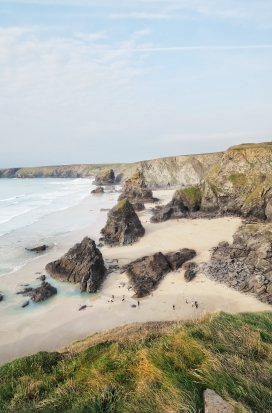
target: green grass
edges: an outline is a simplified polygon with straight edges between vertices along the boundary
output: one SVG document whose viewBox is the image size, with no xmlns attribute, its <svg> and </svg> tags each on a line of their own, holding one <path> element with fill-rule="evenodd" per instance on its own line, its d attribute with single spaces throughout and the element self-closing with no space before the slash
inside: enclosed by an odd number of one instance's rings
<svg viewBox="0 0 272 413">
<path fill-rule="evenodd" d="M 234 184 L 232 185 L 241 186 L 245 186 L 247 183 L 247 179 L 246 175 L 242 174 L 233 174 L 226 178 Z"/>
<path fill-rule="evenodd" d="M 265 142 L 261 143 L 247 143 L 234 146 L 230 147 L 229 150 L 236 150 L 257 149 L 261 149 L 272 150 L 272 142 Z"/>
<path fill-rule="evenodd" d="M 51 413 L 55 412 L 92 413 L 153 413 L 204 412 L 202 393 L 205 388 L 211 388 L 232 404 L 236 412 L 268 413 L 272 411 L 272 312 L 233 315 L 222 313 L 213 316 L 209 314 L 199 321 L 176 324 L 170 323 L 127 326 L 94 336 L 70 346 L 61 353 L 52 353 L 42 352 L 32 356 L 19 359 L 0 367 L 0 411 L 5 413 L 14 412 L 38 412 Z"/>
<path fill-rule="evenodd" d="M 117 205 L 111 210 L 113 211 L 117 211 L 124 210 L 124 211 L 128 210 L 130 210 L 128 211 L 133 210 L 133 206 L 132 205 L 127 198 L 122 199 L 124 200 L 119 201 Z"/>
</svg>

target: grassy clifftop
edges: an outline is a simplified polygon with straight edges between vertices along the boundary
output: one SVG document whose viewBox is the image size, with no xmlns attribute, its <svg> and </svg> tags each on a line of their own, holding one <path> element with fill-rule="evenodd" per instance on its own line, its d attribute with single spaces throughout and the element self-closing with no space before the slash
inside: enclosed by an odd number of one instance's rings
<svg viewBox="0 0 272 413">
<path fill-rule="evenodd" d="M 272 377 L 272 313 L 230 315 L 223 313 L 212 316 L 208 315 L 198 322 L 170 323 L 153 323 L 121 327 L 104 333 L 97 334 L 85 340 L 74 344 L 59 353 L 42 353 L 16 360 L 0 368 L 0 412 L 34 412 L 115 413 L 151 413 L 203 412 L 203 390 L 208 387 L 216 391 L 234 407 L 236 412 L 268 413 L 272 411 L 272 393 L 271 389 Z"/>
</svg>

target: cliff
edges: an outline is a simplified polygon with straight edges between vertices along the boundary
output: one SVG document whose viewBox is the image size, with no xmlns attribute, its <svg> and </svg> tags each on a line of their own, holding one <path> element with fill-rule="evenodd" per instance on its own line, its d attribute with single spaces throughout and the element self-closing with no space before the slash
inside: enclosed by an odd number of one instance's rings
<svg viewBox="0 0 272 413">
<path fill-rule="evenodd" d="M 165 207 L 157 208 L 154 212 L 153 222 L 158 222 L 169 218 L 217 216 L 230 215 L 234 215 L 251 218 L 259 220 L 272 220 L 272 142 L 257 144 L 247 144 L 235 146 L 228 149 L 223 155 L 219 162 L 208 170 L 201 185 L 196 185 L 176 192 L 171 202 Z M 189 197 L 184 195 L 187 190 Z"/>
<path fill-rule="evenodd" d="M 218 163 L 222 156 L 222 153 L 214 153 L 210 154 L 196 155 L 170 157 L 125 164 L 126 163 L 108 164 L 86 164 L 36 167 L 0 169 L 0 178 L 79 178 L 92 177 L 96 175 L 100 172 L 107 169 L 112 169 L 115 174 L 117 182 L 123 182 L 137 171 L 143 172 L 146 179 L 146 182 L 149 187 L 163 187 L 177 185 L 192 185 L 200 183 L 203 179 L 207 171 L 213 166 Z"/>
</svg>

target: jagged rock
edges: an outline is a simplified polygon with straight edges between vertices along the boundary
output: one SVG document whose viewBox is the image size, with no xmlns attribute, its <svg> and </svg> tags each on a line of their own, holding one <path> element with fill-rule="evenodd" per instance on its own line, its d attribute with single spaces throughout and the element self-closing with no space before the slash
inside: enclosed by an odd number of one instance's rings
<svg viewBox="0 0 272 413">
<path fill-rule="evenodd" d="M 130 244 L 137 241 L 138 237 L 144 236 L 145 231 L 140 221 L 131 204 L 127 199 L 123 199 L 114 207 L 111 210 L 108 214 L 108 218 L 105 227 L 101 231 L 102 236 L 103 234 L 103 239 L 106 244 L 116 244 L 114 243 L 123 244 Z"/>
<path fill-rule="evenodd" d="M 171 268 L 165 256 L 160 252 L 156 253 L 156 254 L 138 259 L 132 262 L 127 266 L 126 271 L 127 274 L 131 283 L 132 287 L 135 292 L 135 297 L 139 298 L 148 295 L 156 288 L 158 284 L 163 278 L 167 273 L 171 271 Z"/>
<path fill-rule="evenodd" d="M 88 237 L 85 237 L 81 243 L 76 244 L 63 256 L 59 259 L 46 265 L 46 270 L 52 277 L 62 281 L 67 281 L 79 284 L 80 291 L 86 291 L 89 293 L 95 293 L 103 281 L 106 274 L 106 270 L 101 252 L 97 249 L 94 241 Z"/>
<path fill-rule="evenodd" d="M 143 203 L 137 202 L 132 204 L 134 208 L 135 211 L 139 212 L 145 210 L 145 205 Z"/>
<path fill-rule="evenodd" d="M 98 187 L 91 191 L 91 194 L 104 193 L 104 190 L 102 186 L 98 186 Z"/>
<path fill-rule="evenodd" d="M 176 270 L 180 268 L 186 261 L 190 260 L 196 256 L 196 251 L 189 249 L 185 248 L 176 252 L 171 252 L 167 254 L 165 254 L 165 256 L 170 265 L 172 269 L 172 270 Z"/>
<path fill-rule="evenodd" d="M 0 302 L 3 301 L 4 297 L 4 295 L 0 293 Z"/>
<path fill-rule="evenodd" d="M 170 219 L 176 219 L 189 217 L 191 213 L 193 213 L 200 210 L 201 201 L 202 197 L 202 193 L 201 188 L 197 186 L 198 187 L 189 187 L 182 189 L 176 190 L 171 201 L 166 205 L 157 207 L 152 211 L 154 215 L 151 219 L 151 222 L 161 222 Z"/>
<path fill-rule="evenodd" d="M 57 294 L 57 289 L 49 284 L 48 282 L 42 282 L 41 286 L 31 291 L 31 299 L 35 302 L 43 301 L 47 299 L 56 294 Z"/>
<path fill-rule="evenodd" d="M 122 192 L 118 200 L 120 201 L 126 198 L 132 203 L 140 203 L 153 202 L 156 200 L 153 197 L 152 191 L 147 187 L 144 176 L 144 175 L 141 171 L 136 172 L 129 178 L 124 183 Z"/>
<path fill-rule="evenodd" d="M 185 280 L 188 282 L 192 281 L 195 277 L 198 271 L 198 265 L 194 262 L 187 262 L 189 263 L 185 263 L 184 266 L 185 271 L 184 276 Z"/>
<path fill-rule="evenodd" d="M 111 169 L 106 169 L 108 170 L 103 170 L 97 173 L 96 177 L 95 175 L 95 179 L 93 182 L 94 185 L 101 186 L 101 185 L 106 186 L 110 185 L 110 186 L 114 184 L 115 178 L 114 171 Z"/>
<path fill-rule="evenodd" d="M 215 392 L 212 390 L 208 389 L 204 391 L 204 395 L 205 413 L 234 413 L 235 411 L 233 407 L 228 403 L 224 400 Z"/>
<path fill-rule="evenodd" d="M 230 245 L 226 242 L 222 242 L 215 248 L 211 251 L 211 262 L 204 265 L 203 270 L 204 274 L 212 279 L 225 284 L 230 287 L 242 292 L 248 292 L 258 296 L 261 301 L 272 304 L 272 224 L 268 223 L 264 224 L 260 223 L 259 224 L 243 225 L 236 232 L 233 237 L 233 244 Z"/>
<path fill-rule="evenodd" d="M 40 246 L 32 248 L 26 248 L 27 251 L 34 252 L 42 252 L 49 248 L 49 246 L 47 245 L 44 245 Z"/>
<path fill-rule="evenodd" d="M 21 307 L 24 308 L 29 305 L 29 301 L 25 301 L 22 305 Z"/>
<path fill-rule="evenodd" d="M 46 277 L 45 275 L 42 275 L 40 276 L 36 278 L 42 281 L 45 281 Z"/>
</svg>

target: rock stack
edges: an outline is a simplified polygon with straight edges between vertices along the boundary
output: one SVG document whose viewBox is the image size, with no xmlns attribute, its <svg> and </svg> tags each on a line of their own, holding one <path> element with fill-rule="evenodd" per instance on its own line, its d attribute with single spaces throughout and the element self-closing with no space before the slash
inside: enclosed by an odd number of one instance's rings
<svg viewBox="0 0 272 413">
<path fill-rule="evenodd" d="M 119 197 L 119 201 L 124 199 L 128 199 L 132 204 L 139 204 L 136 209 L 139 210 L 143 209 L 142 207 L 143 203 L 152 202 L 152 204 L 155 200 L 153 197 L 152 191 L 147 187 L 143 172 L 137 171 L 129 178 L 125 181 L 121 195 Z"/>
<path fill-rule="evenodd" d="M 107 222 L 105 226 L 101 231 L 101 233 L 103 236 L 103 241 L 107 244 L 131 244 L 137 241 L 139 237 L 141 237 L 144 235 L 145 231 L 132 205 L 128 199 L 124 199 L 109 211 L 108 216 Z"/>
<path fill-rule="evenodd" d="M 107 169 L 109 170 L 103 170 L 97 173 L 96 177 L 95 175 L 95 179 L 93 182 L 94 185 L 101 186 L 101 185 L 106 186 L 110 186 L 114 184 L 115 180 L 115 175 L 113 170 L 111 169 Z"/>
<path fill-rule="evenodd" d="M 80 291 L 86 291 L 89 293 L 95 293 L 103 281 L 106 274 L 106 270 L 101 252 L 97 249 L 94 241 L 88 237 L 85 237 L 81 243 L 75 244 L 64 256 L 57 260 L 46 265 L 46 271 L 54 278 L 63 281 L 68 281 L 79 284 Z"/>
</svg>

